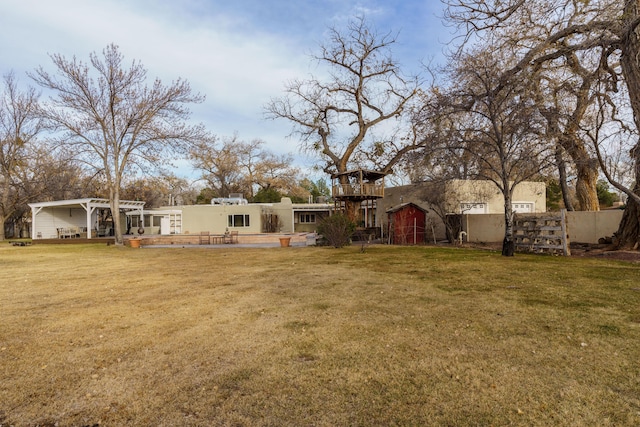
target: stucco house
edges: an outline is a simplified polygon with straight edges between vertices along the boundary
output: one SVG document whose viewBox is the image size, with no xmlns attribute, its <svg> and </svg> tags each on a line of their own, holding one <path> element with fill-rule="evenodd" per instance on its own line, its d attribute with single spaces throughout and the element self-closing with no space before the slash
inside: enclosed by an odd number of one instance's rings
<svg viewBox="0 0 640 427">
<path fill-rule="evenodd" d="M 386 187 L 385 192 L 385 197 L 377 202 L 377 217 L 383 230 L 388 230 L 388 218 L 385 213 L 403 204 L 411 203 L 421 208 L 427 213 L 425 230 L 426 238 L 446 239 L 446 229 L 442 218 L 453 215 L 470 214 L 504 214 L 504 197 L 493 182 L 485 180 L 462 180 L 456 179 L 443 182 L 427 182 L 395 187 Z M 521 182 L 514 188 L 512 199 L 512 209 L 516 212 L 546 212 L 546 191 L 544 182 Z"/>
<path fill-rule="evenodd" d="M 284 198 L 278 203 L 260 203 L 250 204 L 243 198 L 222 198 L 213 200 L 210 205 L 192 205 L 170 206 L 148 209 L 144 209 L 144 201 L 121 201 L 121 222 L 123 226 L 123 233 L 137 234 L 139 229 L 144 229 L 144 235 L 189 235 L 207 232 L 214 234 L 221 234 L 234 231 L 240 234 L 282 233 L 304 233 L 315 232 L 321 220 L 332 213 L 335 205 L 327 203 L 293 204 L 289 198 Z M 83 238 L 87 239 L 112 235 L 113 230 L 108 199 L 83 199 L 43 202 L 30 204 L 32 211 L 32 239 L 71 238 Z"/>
<path fill-rule="evenodd" d="M 284 198 L 278 203 L 270 203 L 248 204 L 245 199 L 227 198 L 220 198 L 207 205 L 193 205 L 167 206 L 142 211 L 142 217 L 133 212 L 129 213 L 134 230 L 144 224 L 145 234 L 158 234 L 162 235 L 177 234 L 198 234 L 202 232 L 209 232 L 213 234 L 221 234 L 227 231 L 236 231 L 242 234 L 255 234 L 273 232 L 290 233 L 294 232 L 293 205 L 289 198 Z"/>
</svg>

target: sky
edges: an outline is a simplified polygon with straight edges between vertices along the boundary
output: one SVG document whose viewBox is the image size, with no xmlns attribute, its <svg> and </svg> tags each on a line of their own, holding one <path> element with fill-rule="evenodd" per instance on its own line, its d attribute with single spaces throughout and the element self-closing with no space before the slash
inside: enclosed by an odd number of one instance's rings
<svg viewBox="0 0 640 427">
<path fill-rule="evenodd" d="M 60 54 L 87 62 L 92 51 L 99 53 L 110 43 L 118 45 L 127 62 L 138 60 L 147 68 L 150 83 L 155 76 L 168 83 L 179 78 L 187 80 L 193 91 L 206 96 L 204 103 L 191 106 L 193 123 L 204 123 L 208 130 L 219 137 L 229 137 L 235 134 L 243 141 L 262 139 L 269 150 L 277 154 L 292 154 L 298 166 L 308 169 L 314 160 L 301 155 L 296 137 L 289 137 L 292 125 L 285 120 L 269 120 L 264 118 L 264 106 L 270 99 L 283 96 L 285 82 L 294 79 L 305 79 L 323 72 L 310 57 L 325 40 L 329 27 L 344 28 L 355 16 L 364 16 L 380 32 L 398 33 L 398 40 L 392 51 L 406 72 L 419 74 L 424 63 L 443 63 L 446 44 L 452 37 L 451 29 L 444 26 L 441 20 L 443 5 L 437 0 L 110 0 L 0 0 L 0 70 L 3 75 L 11 71 L 15 72 L 21 86 L 34 85 L 26 73 L 40 66 L 51 72 L 55 71 L 49 54 Z M 186 162 L 179 162 L 178 176 L 191 176 L 195 173 Z"/>
</svg>

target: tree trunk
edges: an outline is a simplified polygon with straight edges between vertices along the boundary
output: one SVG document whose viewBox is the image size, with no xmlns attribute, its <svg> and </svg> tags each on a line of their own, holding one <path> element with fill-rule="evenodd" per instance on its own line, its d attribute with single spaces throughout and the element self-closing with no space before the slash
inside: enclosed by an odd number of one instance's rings
<svg viewBox="0 0 640 427">
<path fill-rule="evenodd" d="M 359 216 L 361 205 L 360 201 L 349 200 L 345 200 L 345 214 L 349 220 L 353 222 L 356 226 L 360 226 L 360 216 Z"/>
<path fill-rule="evenodd" d="M 111 193 L 110 203 L 113 225 L 115 241 L 115 245 L 123 245 L 123 238 L 121 225 L 119 208 L 120 204 L 120 198 L 118 189 L 113 189 L 109 192 Z"/>
<path fill-rule="evenodd" d="M 627 37 L 623 37 L 624 43 L 622 47 L 621 65 L 628 91 L 636 129 L 640 131 L 640 59 L 638 55 L 640 48 L 640 41 L 638 37 L 637 27 L 628 28 Z M 628 247 L 636 247 L 640 241 L 640 209 L 636 200 L 628 196 L 627 206 L 616 234 L 616 244 L 617 248 Z M 639 0 L 626 0 L 623 14 L 625 27 L 635 24 L 639 14 Z M 636 141 L 635 146 L 629 151 L 633 160 L 636 183 L 634 194 L 640 194 L 640 142 Z"/>
<path fill-rule="evenodd" d="M 597 194 L 598 164 L 597 159 L 593 159 L 589 154 L 583 142 L 575 136 L 561 138 L 561 142 L 562 146 L 570 156 L 576 169 L 576 196 L 578 204 L 577 210 L 582 211 L 599 211 L 599 204 Z"/>
<path fill-rule="evenodd" d="M 6 237 L 5 234 L 5 222 L 7 218 L 5 215 L 1 214 L 0 215 L 0 241 L 4 241 Z"/>
<path fill-rule="evenodd" d="M 576 170 L 577 174 L 576 185 L 576 196 L 578 204 L 578 210 L 583 211 L 600 211 L 597 192 L 598 167 L 590 161 L 586 162 L 576 163 Z"/>
<path fill-rule="evenodd" d="M 5 234 L 5 228 L 4 226 L 5 222 L 9 217 L 11 213 L 10 202 L 9 200 L 10 188 L 9 180 L 7 176 L 3 176 L 3 183 L 0 194 L 0 241 L 4 241 L 6 237 Z"/>
<path fill-rule="evenodd" d="M 618 230 L 615 234 L 614 241 L 614 248 L 617 249 L 628 248 L 637 249 L 640 245 L 640 207 L 636 201 L 632 198 L 628 198 L 627 205 L 623 214 Z M 640 186 L 636 186 L 634 190 L 636 194 L 640 193 Z"/>
<path fill-rule="evenodd" d="M 565 208 L 569 211 L 574 211 L 573 203 L 572 202 L 567 183 L 566 168 L 566 164 L 563 155 L 563 149 L 561 145 L 557 143 L 556 148 L 555 156 L 559 174 L 559 184 L 561 189 L 563 201 Z"/>
<path fill-rule="evenodd" d="M 513 237 L 513 214 L 510 212 L 509 214 L 505 213 L 505 236 L 503 241 L 502 250 L 502 256 L 514 256 L 515 252 L 515 243 Z"/>
<path fill-rule="evenodd" d="M 513 223 L 514 217 L 512 209 L 511 193 L 508 184 L 504 187 L 504 191 L 505 223 L 505 236 L 503 241 L 502 252 L 502 256 L 514 256 L 515 252 L 515 244 L 513 236 Z"/>
<path fill-rule="evenodd" d="M 444 215 L 444 217 L 441 217 L 445 225 L 445 232 L 447 240 L 452 244 L 456 242 L 462 230 L 462 215 L 456 214 L 449 215 Z"/>
</svg>

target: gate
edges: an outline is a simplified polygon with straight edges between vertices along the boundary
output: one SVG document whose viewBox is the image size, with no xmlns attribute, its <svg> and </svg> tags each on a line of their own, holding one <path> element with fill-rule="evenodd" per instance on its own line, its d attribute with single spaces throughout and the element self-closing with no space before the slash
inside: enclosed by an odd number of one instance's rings
<svg viewBox="0 0 640 427">
<path fill-rule="evenodd" d="M 566 210 L 563 209 L 559 214 L 548 213 L 541 215 L 519 214 L 514 215 L 514 237 L 515 247 L 517 251 L 522 252 L 561 254 L 566 256 L 570 256 L 569 240 L 567 232 L 566 219 Z"/>
</svg>

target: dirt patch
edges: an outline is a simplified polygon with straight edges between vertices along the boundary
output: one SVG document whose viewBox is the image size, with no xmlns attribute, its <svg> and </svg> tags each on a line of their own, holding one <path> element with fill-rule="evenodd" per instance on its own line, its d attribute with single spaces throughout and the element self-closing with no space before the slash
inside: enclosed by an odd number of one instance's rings
<svg viewBox="0 0 640 427">
<path fill-rule="evenodd" d="M 603 244 L 594 244 L 572 243 L 571 246 L 571 257 L 586 257 L 606 259 L 636 263 L 640 263 L 640 250 L 612 250 L 611 245 Z M 501 251 L 502 245 L 501 243 L 465 243 L 463 247 L 468 247 L 476 249 L 480 249 L 497 251 Z"/>
<path fill-rule="evenodd" d="M 573 257 L 588 257 L 599 258 L 631 262 L 640 263 L 640 251 L 636 250 L 612 250 L 610 245 L 599 245 L 577 244 L 571 246 L 571 252 Z"/>
</svg>

